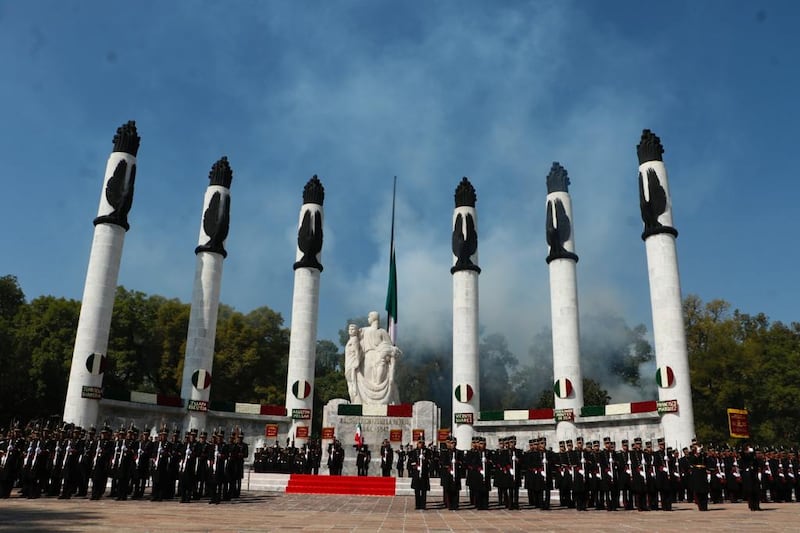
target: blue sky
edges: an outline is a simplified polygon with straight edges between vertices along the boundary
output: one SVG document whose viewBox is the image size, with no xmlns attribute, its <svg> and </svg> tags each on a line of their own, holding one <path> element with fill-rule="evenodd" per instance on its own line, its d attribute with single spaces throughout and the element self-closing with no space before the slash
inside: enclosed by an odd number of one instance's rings
<svg viewBox="0 0 800 533">
<path fill-rule="evenodd" d="M 134 118 L 141 134 L 136 190 L 118 283 L 132 289 L 190 301 L 203 194 L 212 162 L 227 154 L 233 169 L 231 226 L 221 300 L 244 312 L 266 304 L 290 320 L 296 227 L 303 185 L 317 173 L 326 189 L 319 338 L 336 339 L 347 318 L 383 308 L 386 289 L 392 176 L 398 176 L 396 241 L 399 285 L 400 336 L 433 337 L 448 329 L 451 319 L 450 235 L 454 188 L 468 175 L 478 194 L 481 321 L 487 333 L 503 333 L 523 363 L 534 334 L 549 323 L 549 294 L 544 229 L 545 177 L 553 161 L 560 161 L 570 173 L 581 311 L 588 314 L 619 313 L 631 324 L 651 325 L 645 254 L 638 205 L 636 144 L 644 127 L 662 137 L 670 179 L 683 293 L 728 300 L 736 308 L 786 322 L 800 321 L 797 230 L 796 126 L 800 120 L 796 2 L 590 2 L 386 1 L 228 2 L 0 1 L 0 174 L 6 195 L 0 220 L 5 230 L 0 273 L 17 275 L 28 299 L 45 294 L 81 299 L 104 168 L 116 127 Z"/>
</svg>

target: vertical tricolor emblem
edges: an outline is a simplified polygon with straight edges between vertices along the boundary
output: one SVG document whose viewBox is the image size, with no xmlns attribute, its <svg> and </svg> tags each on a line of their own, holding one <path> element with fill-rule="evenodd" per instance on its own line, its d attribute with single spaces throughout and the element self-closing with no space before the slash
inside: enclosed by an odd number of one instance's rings
<svg viewBox="0 0 800 533">
<path fill-rule="evenodd" d="M 202 390 L 208 388 L 211 383 L 211 374 L 207 370 L 203 369 L 197 369 L 192 375 L 192 383 L 194 387 L 198 390 Z"/>
<path fill-rule="evenodd" d="M 660 388 L 668 388 L 672 386 L 675 382 L 675 378 L 673 370 L 668 366 L 663 366 L 658 369 L 656 375 L 656 379 L 657 383 Z"/>
<path fill-rule="evenodd" d="M 561 399 L 567 398 L 571 396 L 573 392 L 573 385 L 569 379 L 565 378 L 560 378 L 554 382 L 554 392 L 557 397 Z"/>
<path fill-rule="evenodd" d="M 294 395 L 297 399 L 305 399 L 310 395 L 311 391 L 311 386 L 309 382 L 303 380 L 295 381 L 292 387 L 292 391 Z"/>
<path fill-rule="evenodd" d="M 469 384 L 460 384 L 455 387 L 455 397 L 459 402 L 466 403 L 472 400 L 473 394 L 473 388 Z"/>
<path fill-rule="evenodd" d="M 354 439 L 356 446 L 360 447 L 363 443 L 363 441 L 362 428 L 360 423 L 358 423 L 355 430 Z"/>
<path fill-rule="evenodd" d="M 91 353 L 88 357 L 86 361 L 86 367 L 88 371 L 91 375 L 98 375 L 102 374 L 106 370 L 107 362 L 107 357 L 104 355 L 96 353 Z"/>
</svg>

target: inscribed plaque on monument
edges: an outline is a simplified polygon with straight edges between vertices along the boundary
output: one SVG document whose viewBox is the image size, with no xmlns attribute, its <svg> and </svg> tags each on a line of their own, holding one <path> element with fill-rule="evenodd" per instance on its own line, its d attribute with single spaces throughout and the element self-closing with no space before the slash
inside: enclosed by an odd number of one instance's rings
<svg viewBox="0 0 800 533">
<path fill-rule="evenodd" d="M 331 427 L 323 427 L 321 433 L 321 438 L 324 440 L 330 440 L 334 439 L 335 433 L 335 428 Z"/>
<path fill-rule="evenodd" d="M 454 413 L 454 422 L 457 424 L 468 424 L 472 426 L 474 418 L 474 414 L 470 412 L 464 413 Z"/>
<path fill-rule="evenodd" d="M 309 427 L 307 426 L 297 426 L 295 430 L 295 438 L 308 438 L 309 434 Z"/>
<path fill-rule="evenodd" d="M 265 427 L 265 437 L 269 438 L 273 438 L 278 436 L 278 425 L 276 424 L 266 424 Z"/>
<path fill-rule="evenodd" d="M 562 409 L 555 409 L 553 414 L 555 422 L 568 421 L 574 421 L 574 410 L 571 408 L 566 408 Z"/>
<path fill-rule="evenodd" d="M 402 442 L 402 430 L 400 429 L 391 429 L 390 432 L 390 442 Z"/>
<path fill-rule="evenodd" d="M 425 433 L 424 429 L 412 429 L 412 440 L 415 442 L 422 440 L 424 441 L 425 437 Z"/>
<path fill-rule="evenodd" d="M 668 400 L 664 401 L 657 401 L 657 411 L 659 414 L 668 413 L 678 412 L 678 404 L 677 400 Z"/>
<path fill-rule="evenodd" d="M 311 420 L 311 409 L 305 409 L 299 408 L 301 409 L 292 409 L 292 413 L 291 415 L 292 419 L 297 420 Z"/>
<path fill-rule="evenodd" d="M 90 399 L 98 399 L 98 400 L 102 398 L 102 388 L 100 387 L 86 386 L 82 386 L 81 398 Z"/>
<path fill-rule="evenodd" d="M 445 442 L 447 441 L 449 436 L 450 436 L 450 429 L 448 428 L 441 428 L 438 430 L 437 437 L 437 441 L 440 442 Z"/>
<path fill-rule="evenodd" d="M 188 400 L 187 407 L 187 411 L 208 412 L 208 402 L 201 400 Z"/>
</svg>

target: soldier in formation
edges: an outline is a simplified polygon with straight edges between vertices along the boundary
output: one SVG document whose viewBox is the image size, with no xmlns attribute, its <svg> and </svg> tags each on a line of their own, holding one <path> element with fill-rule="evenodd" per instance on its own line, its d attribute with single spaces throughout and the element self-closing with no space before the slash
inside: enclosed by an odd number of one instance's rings
<svg viewBox="0 0 800 533">
<path fill-rule="evenodd" d="M 86 429 L 67 423 L 54 427 L 33 423 L 24 428 L 15 422 L 10 429 L 0 431 L 0 498 L 11 498 L 17 488 L 19 496 L 27 498 L 56 497 L 60 499 L 83 498 L 98 500 L 104 497 L 109 486 L 108 496 L 120 501 L 144 498 L 149 486 L 151 501 L 171 500 L 177 495 L 185 502 L 207 497 L 214 503 L 239 497 L 245 462 L 249 452 L 241 431 L 235 429 L 228 444 L 224 442 L 224 432 L 220 429 L 214 432 L 212 443 L 205 443 L 206 432 L 188 431 L 182 443 L 176 430 L 171 437 L 166 427 L 161 427 L 156 436 L 152 436 L 149 427 L 141 431 L 133 425 L 113 431 L 107 424 L 98 431 L 94 427 Z"/>
</svg>

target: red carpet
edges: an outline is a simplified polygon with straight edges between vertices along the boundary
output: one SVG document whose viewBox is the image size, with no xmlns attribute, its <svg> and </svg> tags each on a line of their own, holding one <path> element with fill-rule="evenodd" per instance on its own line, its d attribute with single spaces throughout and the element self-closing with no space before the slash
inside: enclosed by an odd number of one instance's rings
<svg viewBox="0 0 800 533">
<path fill-rule="evenodd" d="M 394 477 L 358 476 L 335 476 L 313 475 L 291 474 L 285 492 L 292 493 L 337 494 L 385 496 L 395 496 L 396 482 Z"/>
</svg>

